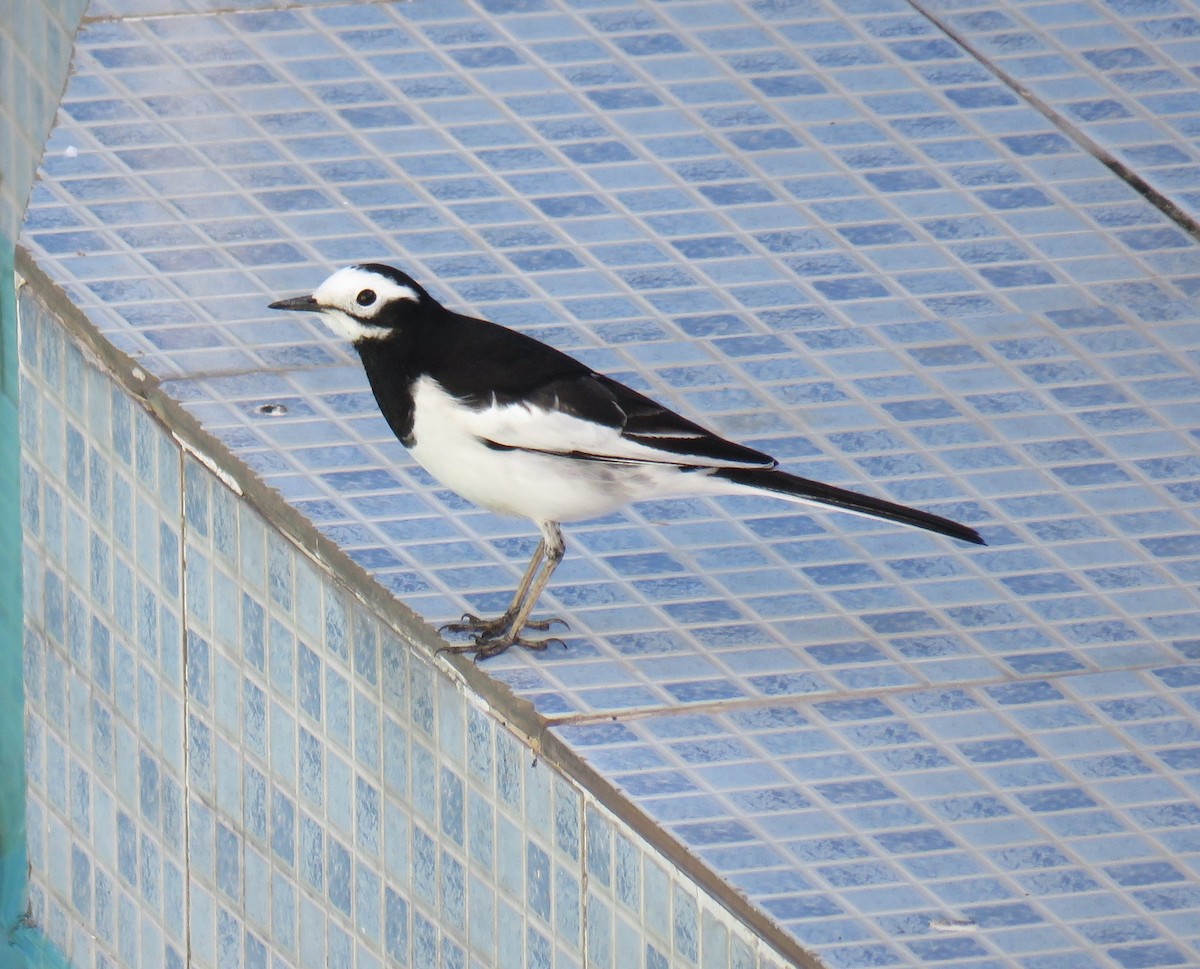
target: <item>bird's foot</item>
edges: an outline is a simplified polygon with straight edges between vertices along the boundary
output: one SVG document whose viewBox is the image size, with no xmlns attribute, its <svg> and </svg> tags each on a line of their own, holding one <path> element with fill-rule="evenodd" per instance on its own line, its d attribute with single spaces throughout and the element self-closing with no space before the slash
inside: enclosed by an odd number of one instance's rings
<svg viewBox="0 0 1200 969">
<path fill-rule="evenodd" d="M 439 651 L 457 654 L 472 654 L 475 662 L 501 654 L 514 645 L 534 651 L 543 651 L 554 643 L 565 647 L 563 640 L 554 637 L 538 640 L 525 639 L 521 634 L 524 630 L 548 631 L 556 622 L 569 629 L 566 621 L 556 617 L 540 620 L 529 620 L 519 629 L 513 627 L 512 617 L 504 615 L 492 620 L 486 620 L 468 613 L 458 622 L 445 624 L 439 628 L 439 633 L 470 633 L 472 642 L 468 644 L 443 646 Z"/>
</svg>

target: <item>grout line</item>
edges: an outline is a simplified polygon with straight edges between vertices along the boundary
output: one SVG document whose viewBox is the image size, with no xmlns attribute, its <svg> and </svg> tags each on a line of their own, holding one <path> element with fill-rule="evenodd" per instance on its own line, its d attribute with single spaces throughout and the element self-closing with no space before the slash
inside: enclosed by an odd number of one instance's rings
<svg viewBox="0 0 1200 969">
<path fill-rule="evenodd" d="M 85 25 L 105 23 L 174 19 L 178 18 L 271 13 L 310 10 L 317 6 L 324 8 L 372 5 L 384 6 L 390 4 L 393 0 L 327 0 L 318 4 L 293 1 L 265 7 L 235 3 L 219 6 L 153 11 L 138 13 L 102 13 L 90 16 L 85 13 L 81 23 Z"/>
<path fill-rule="evenodd" d="M 783 706 L 799 706 L 834 700 L 858 700 L 906 696 L 934 691 L 956 689 L 980 689 L 1011 684 L 1046 682 L 1053 683 L 1084 676 L 1100 676 L 1113 673 L 1133 674 L 1163 668 L 1163 661 L 1110 669 L 1082 669 L 1037 674 L 1033 673 L 964 681 L 932 682 L 908 685 L 849 691 L 833 689 L 809 693 L 740 698 L 682 705 L 645 706 L 613 710 L 557 715 L 543 714 L 547 728 L 630 721 L 663 716 L 692 716 L 705 713 L 714 714 Z M 1186 659 L 1176 659 L 1176 665 L 1186 665 Z"/>
<path fill-rule="evenodd" d="M 182 868 L 184 910 L 186 914 L 183 929 L 183 941 L 185 964 L 191 965 L 193 960 L 191 910 L 191 864 L 190 839 L 191 827 L 189 785 L 186 780 L 190 777 L 190 732 L 188 666 L 188 643 L 189 613 L 187 571 L 188 563 L 187 542 L 186 486 L 185 482 L 187 453 L 184 440 L 172 432 L 169 427 L 163 427 L 178 449 L 179 494 L 178 499 L 179 541 L 180 625 L 180 652 L 182 695 L 182 776 L 185 781 L 182 792 L 182 836 L 184 853 Z M 114 379 L 114 384 L 121 385 Z"/>
</svg>

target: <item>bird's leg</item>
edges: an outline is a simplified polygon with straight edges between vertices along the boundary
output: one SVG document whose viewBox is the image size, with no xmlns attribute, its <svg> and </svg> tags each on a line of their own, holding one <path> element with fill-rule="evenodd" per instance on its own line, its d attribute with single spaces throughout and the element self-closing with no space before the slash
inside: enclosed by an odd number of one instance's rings
<svg viewBox="0 0 1200 969">
<path fill-rule="evenodd" d="M 527 628 L 545 631 L 555 622 L 567 625 L 563 619 L 530 620 L 529 616 L 565 553 L 565 546 L 559 526 L 554 522 L 539 523 L 543 536 L 509 607 L 503 615 L 494 620 L 481 620 L 469 614 L 460 622 L 444 625 L 440 631 L 474 633 L 472 645 L 442 647 L 444 651 L 455 653 L 473 653 L 476 661 L 500 654 L 514 644 L 534 650 L 544 650 L 550 643 L 562 641 L 553 638 L 542 640 L 526 640 L 520 634 Z"/>
<path fill-rule="evenodd" d="M 465 613 L 458 622 L 448 623 L 439 628 L 439 632 L 462 633 L 473 633 L 480 637 L 489 637 L 505 631 L 511 624 L 527 597 L 538 568 L 545 556 L 546 544 L 544 538 L 536 548 L 511 602 L 505 612 L 495 619 L 484 619 L 471 613 Z M 461 651 L 455 647 L 450 651 Z"/>
<path fill-rule="evenodd" d="M 545 620 L 530 621 L 529 616 L 557 567 L 564 557 L 565 547 L 559 527 L 552 522 L 542 526 L 546 535 L 544 542 L 545 563 L 535 579 L 527 596 L 506 630 L 489 636 L 480 636 L 475 639 L 478 645 L 477 658 L 486 658 L 504 651 L 512 644 L 535 650 L 544 650 L 551 643 L 562 643 L 556 638 L 534 641 L 524 640 L 520 634 L 526 628 L 545 630 L 555 623 L 567 626 L 565 621 L 556 617 Z"/>
</svg>

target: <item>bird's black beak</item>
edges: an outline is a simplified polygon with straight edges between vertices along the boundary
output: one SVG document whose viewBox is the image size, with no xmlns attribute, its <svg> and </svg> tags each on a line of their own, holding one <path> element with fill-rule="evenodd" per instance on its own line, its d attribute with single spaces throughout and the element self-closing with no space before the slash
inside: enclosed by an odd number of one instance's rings
<svg viewBox="0 0 1200 969">
<path fill-rule="evenodd" d="M 279 310 L 304 311 L 317 312 L 322 308 L 318 302 L 310 295 L 281 300 L 271 303 L 268 308 Z"/>
</svg>

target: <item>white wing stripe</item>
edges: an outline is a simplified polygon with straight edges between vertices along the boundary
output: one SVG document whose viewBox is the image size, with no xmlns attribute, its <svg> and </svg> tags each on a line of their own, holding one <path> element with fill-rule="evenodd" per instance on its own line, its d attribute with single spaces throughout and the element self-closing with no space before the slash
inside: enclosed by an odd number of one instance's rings
<svg viewBox="0 0 1200 969">
<path fill-rule="evenodd" d="M 427 416 L 423 421 L 508 448 L 522 449 L 554 454 L 584 454 L 607 460 L 663 463 L 693 467 L 761 467 L 761 462 L 715 461 L 709 457 L 660 449 L 623 436 L 618 429 L 590 422 L 562 412 L 520 403 L 490 405 L 480 409 L 473 409 L 451 396 L 431 377 L 420 378 L 414 389 L 416 411 Z M 695 434 L 639 434 L 638 438 L 659 437 L 678 440 L 704 440 Z"/>
<path fill-rule="evenodd" d="M 702 436 L 690 432 L 662 430 L 663 431 L 641 431 L 635 432 L 632 436 L 640 438 L 676 439 L 681 440 L 703 440 Z"/>
</svg>

